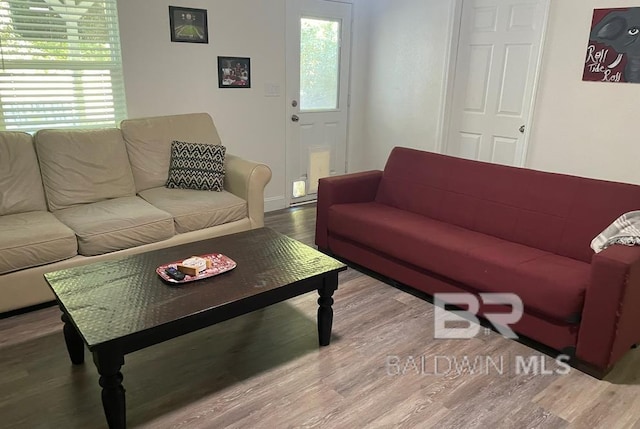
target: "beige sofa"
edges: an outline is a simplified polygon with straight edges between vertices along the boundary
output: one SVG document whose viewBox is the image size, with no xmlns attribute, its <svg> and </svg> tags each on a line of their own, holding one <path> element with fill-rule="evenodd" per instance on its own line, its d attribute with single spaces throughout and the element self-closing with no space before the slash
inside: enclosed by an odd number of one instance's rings
<svg viewBox="0 0 640 429">
<path fill-rule="evenodd" d="M 117 129 L 69 130 L 43 129 L 32 135 L 16 132 L 0 132 L 0 313 L 50 301 L 54 298 L 43 277 L 47 272 L 167 247 L 264 226 L 264 188 L 271 178 L 271 171 L 266 165 L 245 160 L 226 153 L 224 191 L 218 192 L 166 188 L 170 159 L 171 140 L 199 143 L 220 144 L 220 138 L 209 114 L 193 114 L 126 120 Z"/>
</svg>

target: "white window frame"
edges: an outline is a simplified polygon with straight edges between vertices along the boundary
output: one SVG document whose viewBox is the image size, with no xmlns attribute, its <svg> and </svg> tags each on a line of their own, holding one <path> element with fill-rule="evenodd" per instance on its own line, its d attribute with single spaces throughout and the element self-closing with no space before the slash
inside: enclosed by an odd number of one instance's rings
<svg viewBox="0 0 640 429">
<path fill-rule="evenodd" d="M 0 0 L 0 130 L 33 132 L 42 128 L 80 128 L 117 126 L 122 119 L 126 118 L 126 105 L 117 13 L 117 0 Z"/>
</svg>

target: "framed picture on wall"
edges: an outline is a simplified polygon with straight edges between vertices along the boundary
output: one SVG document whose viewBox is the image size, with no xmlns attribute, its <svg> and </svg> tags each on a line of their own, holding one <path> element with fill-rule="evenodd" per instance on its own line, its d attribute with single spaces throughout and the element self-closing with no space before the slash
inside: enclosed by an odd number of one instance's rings
<svg viewBox="0 0 640 429">
<path fill-rule="evenodd" d="M 218 74 L 219 88 L 251 88 L 250 58 L 242 57 L 224 57 L 218 56 Z"/>
<path fill-rule="evenodd" d="M 170 29 L 172 42 L 204 43 L 208 43 L 208 35 L 207 10 L 179 7 L 173 6 L 169 6 Z"/>
<path fill-rule="evenodd" d="M 640 52 L 637 48 L 637 40 L 640 34 L 639 20 L 640 16 L 640 7 L 626 7 L 622 8 L 616 8 L 594 9 L 583 74 L 583 81 L 640 83 L 640 70 L 637 66 L 640 62 Z"/>
</svg>

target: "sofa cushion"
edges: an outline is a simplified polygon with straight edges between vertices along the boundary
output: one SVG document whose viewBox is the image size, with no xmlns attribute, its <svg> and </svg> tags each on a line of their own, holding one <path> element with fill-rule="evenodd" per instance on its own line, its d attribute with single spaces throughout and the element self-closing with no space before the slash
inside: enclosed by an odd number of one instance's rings
<svg viewBox="0 0 640 429">
<path fill-rule="evenodd" d="M 138 197 L 123 197 L 70 208 L 54 212 L 55 216 L 74 231 L 78 240 L 78 251 L 81 255 L 88 256 L 97 255 L 159 241 L 171 238 L 174 234 L 173 218 L 167 213 L 155 207 Z"/>
<path fill-rule="evenodd" d="M 175 223 L 175 228 L 178 233 L 184 233 L 243 219 L 248 216 L 246 201 L 226 191 L 216 192 L 201 191 L 185 189 L 170 189 L 162 187 L 141 191 L 139 196 L 154 206 L 172 215 Z"/>
<path fill-rule="evenodd" d="M 173 140 L 211 144 L 220 144 L 220 139 L 211 116 L 206 113 L 189 114 L 125 120 L 121 122 L 121 128 L 125 141 L 134 176 L 137 191 L 164 186 L 167 182 L 170 160 L 171 144 Z"/>
<path fill-rule="evenodd" d="M 169 175 L 166 188 L 175 188 L 214 191 L 222 191 L 224 184 L 224 163 L 226 148 L 221 145 L 215 145 L 173 141 L 171 145 L 171 155 Z"/>
<path fill-rule="evenodd" d="M 77 244 L 76 237 L 72 230 L 59 221 L 53 214 L 43 211 L 29 212 L 0 216 L 0 269 L 0 274 L 55 262 L 77 256 Z"/>
<path fill-rule="evenodd" d="M 58 130 L 46 129 L 36 132 L 35 141 L 45 190 L 50 211 L 54 211 L 64 209 L 78 205 L 96 202 L 108 199 L 135 195 L 135 186 L 122 134 L 118 129 L 79 130 Z"/>
<path fill-rule="evenodd" d="M 20 132 L 12 132 L 2 131 L 0 135 L 0 216 L 5 215 L 33 211 L 46 211 L 47 209 L 38 163 L 31 135 Z"/>
<path fill-rule="evenodd" d="M 473 231 L 379 203 L 370 203 L 333 205 L 329 210 L 328 228 L 330 235 L 337 235 L 377 250 L 390 256 L 461 283 L 482 292 L 511 292 L 519 295 L 528 311 L 560 323 L 576 323 L 582 309 L 586 288 L 589 282 L 590 265 L 581 261 L 561 256 Z"/>
</svg>

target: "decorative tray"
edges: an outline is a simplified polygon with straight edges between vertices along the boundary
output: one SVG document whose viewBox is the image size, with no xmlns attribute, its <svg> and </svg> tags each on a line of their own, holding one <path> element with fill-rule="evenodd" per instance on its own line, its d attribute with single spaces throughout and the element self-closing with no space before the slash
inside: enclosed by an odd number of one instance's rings
<svg viewBox="0 0 640 429">
<path fill-rule="evenodd" d="M 174 284 L 182 284 L 204 279 L 212 277 L 234 269 L 237 265 L 235 261 L 224 255 L 219 253 L 213 253 L 211 254 L 200 255 L 200 258 L 203 258 L 211 262 L 211 266 L 205 270 L 194 276 L 186 275 L 184 279 L 179 281 L 170 277 L 165 271 L 168 268 L 177 268 L 177 265 L 184 261 L 177 261 L 167 264 L 162 265 L 156 268 L 156 273 L 166 282 Z"/>
</svg>

